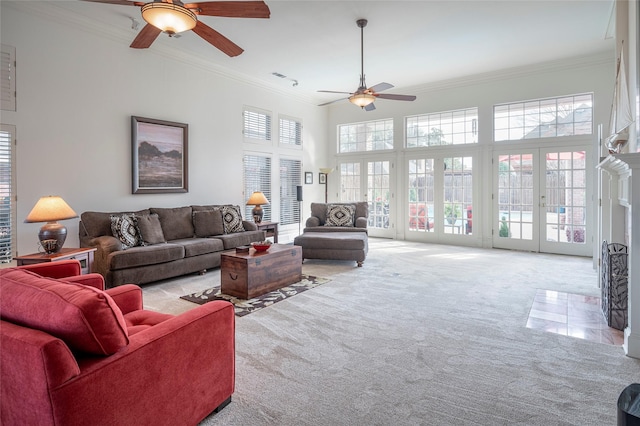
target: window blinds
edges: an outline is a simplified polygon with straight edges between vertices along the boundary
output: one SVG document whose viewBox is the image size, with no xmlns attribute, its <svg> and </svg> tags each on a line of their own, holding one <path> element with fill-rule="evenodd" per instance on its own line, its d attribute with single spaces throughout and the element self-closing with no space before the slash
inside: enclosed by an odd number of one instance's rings
<svg viewBox="0 0 640 426">
<path fill-rule="evenodd" d="M 267 141 L 271 141 L 271 116 L 269 112 L 253 108 L 245 107 L 243 114 L 244 123 L 243 128 L 243 134 L 245 138 Z"/>
<path fill-rule="evenodd" d="M 16 187 L 15 182 L 15 157 L 14 152 L 15 127 L 7 125 L 0 125 L 0 263 L 8 263 L 12 261 L 15 253 L 16 227 L 17 227 L 16 218 L 15 191 Z"/>
<path fill-rule="evenodd" d="M 300 208 L 297 199 L 297 186 L 301 185 L 301 161 L 299 160 L 281 158 L 280 163 L 280 225 L 286 225 L 299 223 L 300 219 Z"/>
<path fill-rule="evenodd" d="M 271 188 L 271 166 L 272 160 L 269 156 L 253 155 L 244 155 L 244 172 L 243 170 L 244 179 L 245 203 L 254 191 L 261 191 L 270 203 L 273 203 Z M 271 221 L 272 215 L 271 205 L 263 205 L 263 221 Z M 251 220 L 252 216 L 252 210 L 255 206 L 245 206 L 245 211 L 244 216 L 246 220 Z"/>
</svg>

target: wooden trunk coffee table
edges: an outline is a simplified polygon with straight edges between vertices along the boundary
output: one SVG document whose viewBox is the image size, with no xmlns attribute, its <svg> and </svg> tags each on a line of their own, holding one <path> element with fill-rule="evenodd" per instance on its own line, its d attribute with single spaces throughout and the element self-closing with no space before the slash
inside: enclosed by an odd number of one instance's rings
<svg viewBox="0 0 640 426">
<path fill-rule="evenodd" d="M 272 244 L 267 252 L 258 252 L 252 247 L 248 253 L 225 252 L 221 256 L 221 293 L 244 299 L 250 299 L 301 280 L 302 270 L 302 247 L 292 245 Z"/>
</svg>

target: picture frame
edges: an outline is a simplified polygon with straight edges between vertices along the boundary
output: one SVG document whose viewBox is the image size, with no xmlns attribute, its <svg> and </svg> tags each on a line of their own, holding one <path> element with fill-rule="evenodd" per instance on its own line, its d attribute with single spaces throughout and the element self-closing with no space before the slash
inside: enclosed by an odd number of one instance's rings
<svg viewBox="0 0 640 426">
<path fill-rule="evenodd" d="M 188 193 L 188 124 L 140 117 L 132 115 L 131 119 L 132 131 L 132 194 L 163 193 Z"/>
<path fill-rule="evenodd" d="M 325 184 L 326 186 L 327 180 L 327 174 L 325 173 L 320 172 L 319 175 L 319 183 L 321 184 Z"/>
<path fill-rule="evenodd" d="M 311 172 L 305 172 L 305 184 L 313 184 L 313 173 Z"/>
</svg>

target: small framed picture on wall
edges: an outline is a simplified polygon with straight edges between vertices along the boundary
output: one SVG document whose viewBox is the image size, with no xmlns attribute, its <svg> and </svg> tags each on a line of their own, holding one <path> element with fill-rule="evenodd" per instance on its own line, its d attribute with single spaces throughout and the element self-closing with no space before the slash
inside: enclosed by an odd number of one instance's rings
<svg viewBox="0 0 640 426">
<path fill-rule="evenodd" d="M 322 184 L 326 184 L 327 174 L 325 173 L 319 173 L 319 183 Z"/>
<path fill-rule="evenodd" d="M 311 172 L 305 172 L 305 184 L 313 184 L 313 173 Z"/>
</svg>

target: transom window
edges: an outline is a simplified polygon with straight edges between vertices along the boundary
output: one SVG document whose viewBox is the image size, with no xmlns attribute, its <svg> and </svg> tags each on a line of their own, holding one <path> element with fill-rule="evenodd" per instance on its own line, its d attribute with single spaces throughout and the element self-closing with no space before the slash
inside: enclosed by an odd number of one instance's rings
<svg viewBox="0 0 640 426">
<path fill-rule="evenodd" d="M 394 145 L 393 134 L 393 119 L 380 120 L 339 125 L 338 128 L 339 153 L 387 150 L 393 149 Z"/>
<path fill-rule="evenodd" d="M 478 108 L 470 108 L 466 109 L 412 116 L 406 117 L 406 144 L 407 148 L 462 144 L 478 143 Z"/>
<path fill-rule="evenodd" d="M 267 141 L 271 141 L 271 113 L 267 111 L 261 110 L 255 108 L 245 107 L 243 114 L 243 134 L 246 139 Z"/>
<path fill-rule="evenodd" d="M 302 147 L 302 124 L 300 120 L 288 117 L 280 116 L 279 121 L 279 136 L 280 144 L 285 146 L 292 147 Z"/>
<path fill-rule="evenodd" d="M 593 94 L 580 94 L 569 96 L 495 105 L 494 110 L 494 141 L 509 141 L 542 138 L 581 135 L 590 135 L 593 131 Z"/>
</svg>

